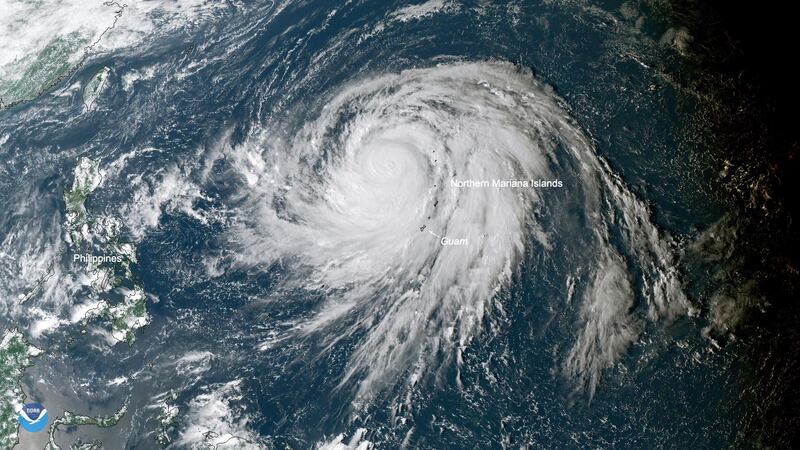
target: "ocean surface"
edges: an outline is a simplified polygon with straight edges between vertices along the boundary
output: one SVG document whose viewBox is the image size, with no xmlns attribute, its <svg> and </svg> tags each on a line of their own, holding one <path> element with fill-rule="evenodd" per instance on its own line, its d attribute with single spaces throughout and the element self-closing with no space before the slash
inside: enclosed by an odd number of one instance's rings
<svg viewBox="0 0 800 450">
<path fill-rule="evenodd" d="M 41 352 L 20 379 L 26 400 L 45 404 L 53 421 L 68 411 L 95 419 L 87 425 L 65 422 L 42 433 L 19 433 L 20 449 L 100 441 L 103 448 L 616 448 L 727 447 L 756 439 L 738 432 L 752 406 L 743 394 L 753 375 L 728 331 L 744 318 L 725 299 L 750 294 L 746 283 L 720 297 L 716 292 L 730 217 L 719 194 L 725 163 L 709 151 L 702 120 L 713 108 L 707 98 L 677 81 L 693 37 L 658 2 L 456 2 L 433 0 L 426 2 L 239 2 L 118 5 L 119 20 L 106 30 L 107 10 L 42 8 L 45 23 L 65 14 L 99 46 L 84 57 L 69 56 L 73 69 L 49 75 L 36 96 L 14 84 L 21 101 L 0 111 L 0 296 L 0 329 L 16 328 Z M 84 263 L 85 256 L 118 256 L 105 262 Z M 458 186 L 458 182 L 486 181 L 490 186 Z"/>
</svg>

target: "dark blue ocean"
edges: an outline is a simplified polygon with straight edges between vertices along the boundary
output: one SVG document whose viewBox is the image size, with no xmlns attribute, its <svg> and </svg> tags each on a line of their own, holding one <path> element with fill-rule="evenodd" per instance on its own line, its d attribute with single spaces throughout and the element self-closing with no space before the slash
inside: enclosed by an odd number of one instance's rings
<svg viewBox="0 0 800 450">
<path fill-rule="evenodd" d="M 59 317 L 63 323 L 43 333 L 25 332 L 30 342 L 45 351 L 22 378 L 25 393 L 46 405 L 52 418 L 69 411 L 104 417 L 127 405 L 125 416 L 113 427 L 68 426 L 53 434 L 61 445 L 100 439 L 104 448 L 371 448 L 722 448 L 750 442 L 736 433 L 751 404 L 741 393 L 749 383 L 748 367 L 735 340 L 721 346 L 706 332 L 715 322 L 710 306 L 718 261 L 696 255 L 696 241 L 726 214 L 715 180 L 719 163 L 707 150 L 703 119 L 709 107 L 678 81 L 691 64 L 668 39 L 678 19 L 649 2 L 430 2 L 414 9 L 404 2 L 227 2 L 208 19 L 134 46 L 96 55 L 46 95 L 0 112 L 0 134 L 9 136 L 0 148 L 0 234 L 6 254 L 53 259 L 55 284 L 21 305 L 4 308 L 0 324 L 30 331 L 43 316 Z M 507 281 L 485 303 L 486 309 L 457 359 L 445 346 L 433 351 L 413 384 L 408 383 L 422 363 L 386 368 L 362 366 L 352 379 L 345 376 L 382 316 L 392 317 L 402 305 L 375 306 L 392 296 L 389 281 L 357 299 L 357 308 L 336 318 L 336 323 L 309 331 L 315 314 L 367 284 L 300 284 L 314 277 L 314 251 L 290 234 L 233 242 L 263 206 L 290 224 L 314 224 L 311 212 L 278 195 L 252 199 L 245 169 L 280 162 L 343 88 L 387 75 L 466 63 L 507 64 L 547 87 L 615 180 L 640 202 L 673 261 L 653 260 L 671 269 L 694 312 L 652 316 L 652 268 L 641 266 L 634 234 L 623 219 L 625 203 L 615 203 L 614 191 L 601 187 L 598 206 L 606 232 L 594 235 L 592 216 L 584 211 L 592 189 L 581 185 L 587 167 L 560 142 L 550 161 L 566 188 L 544 193 L 535 224 L 553 235 L 548 246 L 536 244 L 530 222 Z M 88 215 L 117 217 L 123 226 L 116 241 L 134 245 L 136 260 L 127 283 L 144 288 L 150 323 L 135 331 L 135 342 L 108 343 L 105 318 L 70 321 L 74 306 L 96 297 L 70 259 L 82 250 L 64 242 L 65 200 L 81 157 L 100 162 L 104 181 L 85 201 Z M 603 244 L 613 249 L 634 300 L 607 314 L 624 314 L 625 324 L 586 312 L 586 297 L 603 271 L 596 258 Z M 592 358 L 604 361 L 595 386 L 570 371 L 570 353 L 592 322 L 598 327 Z M 280 166 L 297 188 L 325 192 L 327 156 Z M 94 108 L 86 111 L 81 90 L 68 87 L 86 82 L 106 66 L 111 70 Z M 618 356 L 604 342 L 629 324 L 636 332 Z M 390 372 L 368 396 L 360 396 L 359 386 L 371 370 Z M 37 274 L 25 274 L 25 281 L 6 285 L 9 300 L 27 289 Z M 352 131 L 349 116 L 320 134 L 322 138 Z M 445 331 L 430 323 L 422 334 L 432 339 Z M 39 445 L 41 438 L 23 436 L 22 447 Z M 362 104 L 345 112 L 356 118 L 368 108 Z M 242 264 L 241 254 L 267 258 Z M 253 154 L 254 138 L 265 144 Z M 614 295 L 614 283 L 599 295 Z M 401 343 L 374 346 L 389 351 Z M 390 96 L 397 86 L 378 91 Z M 410 327 L 398 336 L 415 335 Z M 388 273 L 374 279 L 394 280 Z"/>
</svg>

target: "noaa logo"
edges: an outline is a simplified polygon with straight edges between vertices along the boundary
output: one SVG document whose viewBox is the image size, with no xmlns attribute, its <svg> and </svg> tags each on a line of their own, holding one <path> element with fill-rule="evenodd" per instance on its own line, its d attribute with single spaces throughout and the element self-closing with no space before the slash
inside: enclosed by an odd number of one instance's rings
<svg viewBox="0 0 800 450">
<path fill-rule="evenodd" d="M 46 408 L 40 403 L 28 403 L 23 405 L 19 412 L 19 421 L 23 429 L 29 432 L 37 432 L 43 430 L 48 421 L 48 416 Z"/>
</svg>

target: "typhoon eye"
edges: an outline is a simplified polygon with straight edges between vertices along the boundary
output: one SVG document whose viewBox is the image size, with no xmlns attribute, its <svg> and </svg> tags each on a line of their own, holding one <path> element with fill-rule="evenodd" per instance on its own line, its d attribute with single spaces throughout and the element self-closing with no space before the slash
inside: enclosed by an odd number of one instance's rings
<svg viewBox="0 0 800 450">
<path fill-rule="evenodd" d="M 795 42 L 795 17 L 777 5 L 746 5 L 716 1 L 284 0 L 212 1 L 202 0 L 0 0 L 0 449 L 310 449 L 314 450 L 576 448 L 791 448 L 800 435 L 797 345 L 800 277 L 797 187 L 797 75 L 768 51 Z"/>
<path fill-rule="evenodd" d="M 631 275 L 624 267 L 618 250 L 608 241 L 613 216 L 620 214 L 629 235 L 622 244 L 639 263 L 650 268 L 651 318 L 660 317 L 666 310 L 685 311 L 690 307 L 679 289 L 666 299 L 663 286 L 675 284 L 669 238 L 661 237 L 647 216 L 636 216 L 639 201 L 620 183 L 561 105 L 561 100 L 529 73 L 508 63 L 463 63 L 413 70 L 359 82 L 336 93 L 316 120 L 300 127 L 294 140 L 273 154 L 282 167 L 320 160 L 311 141 L 340 152 L 321 166 L 322 180 L 319 185 L 295 178 L 286 204 L 301 220 L 289 222 L 263 206 L 276 204 L 268 199 L 278 194 L 270 181 L 246 193 L 254 199 L 242 218 L 243 227 L 230 234 L 230 241 L 240 243 L 240 263 L 261 264 L 290 256 L 297 264 L 285 281 L 287 288 L 314 291 L 323 285 L 328 298 L 300 329 L 303 334 L 325 336 L 359 336 L 340 385 L 355 384 L 358 397 L 368 400 L 415 365 L 414 380 L 451 362 L 460 364 L 465 347 L 482 329 L 491 305 L 508 286 L 526 251 L 538 251 L 547 256 L 554 240 L 565 240 L 558 229 L 545 230 L 542 222 L 560 218 L 565 196 L 582 195 L 581 215 L 588 241 L 575 254 L 593 268 L 589 275 L 598 279 L 585 294 L 584 327 L 564 365 L 568 373 L 593 390 L 600 376 L 638 336 L 638 319 L 627 312 L 634 303 Z M 557 180 L 555 174 L 569 167 L 581 167 L 569 180 Z M 409 109 L 425 119 L 426 128 L 406 119 Z M 351 326 L 342 326 L 345 317 L 356 317 Z M 277 254 L 260 253 L 261 248 L 279 249 Z M 329 134 L 332 129 L 348 130 L 341 136 Z"/>
</svg>

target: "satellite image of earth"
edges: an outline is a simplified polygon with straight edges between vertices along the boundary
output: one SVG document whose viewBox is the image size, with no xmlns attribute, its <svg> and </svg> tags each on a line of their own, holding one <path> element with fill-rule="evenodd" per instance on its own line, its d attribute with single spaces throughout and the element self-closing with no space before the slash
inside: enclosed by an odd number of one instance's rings
<svg viewBox="0 0 800 450">
<path fill-rule="evenodd" d="M 800 440 L 800 341 L 798 187 L 797 83 L 785 62 L 796 41 L 790 15 L 778 10 L 690 0 L 416 0 L 410 1 L 0 0 L 0 449 L 527 449 L 798 448 Z"/>
</svg>

